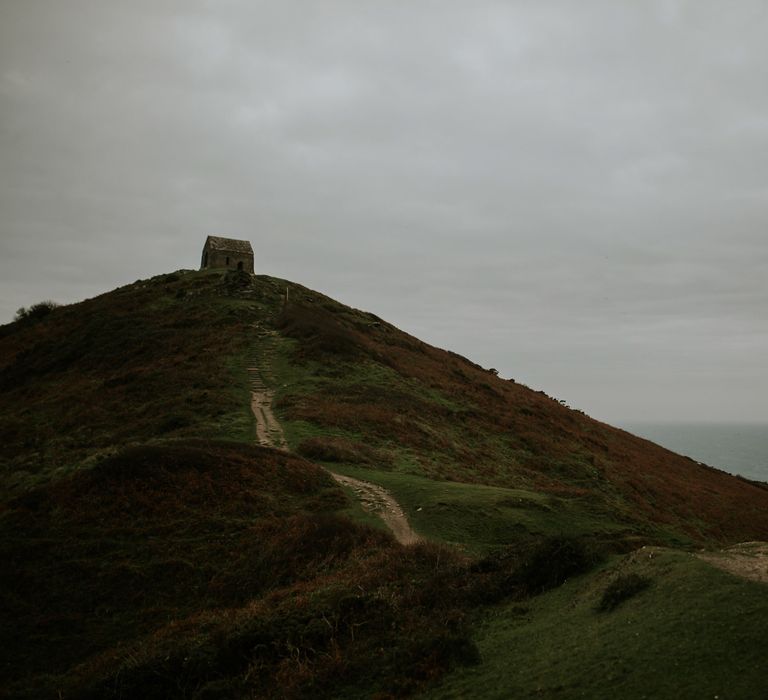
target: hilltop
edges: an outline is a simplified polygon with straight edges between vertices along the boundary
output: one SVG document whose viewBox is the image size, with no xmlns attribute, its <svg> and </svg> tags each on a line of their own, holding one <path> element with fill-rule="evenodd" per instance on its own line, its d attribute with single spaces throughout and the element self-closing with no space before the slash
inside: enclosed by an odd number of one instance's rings
<svg viewBox="0 0 768 700">
<path fill-rule="evenodd" d="M 3 611 L 17 623 L 3 633 L 4 680 L 11 696 L 32 697 L 60 691 L 70 697 L 195 697 L 404 695 L 487 683 L 489 698 L 524 693 L 544 681 L 546 696 L 609 695 L 610 685 L 593 677 L 609 653 L 656 658 L 682 622 L 674 608 L 698 604 L 706 616 L 690 629 L 717 632 L 706 653 L 694 654 L 694 632 L 682 646 L 689 665 L 711 671 L 690 688 L 709 692 L 726 672 L 711 657 L 728 649 L 729 664 L 748 669 L 766 614 L 761 585 L 739 581 L 690 556 L 694 549 L 768 539 L 768 488 L 695 462 L 561 405 L 558 401 L 450 352 L 432 347 L 368 312 L 353 309 L 293 282 L 243 273 L 181 271 L 134 283 L 89 300 L 0 327 L 0 408 L 2 504 Z M 423 541 L 405 548 L 324 469 L 389 489 Z M 552 646 L 575 641 L 594 624 L 601 639 L 574 653 L 555 686 L 546 684 L 552 652 L 536 645 L 512 686 L 497 685 L 505 663 L 497 641 L 526 645 L 531 634 Z M 258 369 L 289 451 L 257 446 L 249 370 Z M 716 594 L 737 596 L 741 626 L 735 631 Z M 618 580 L 618 612 L 599 616 L 594 611 Z M 608 646 L 626 644 L 622 625 L 639 614 L 638 639 L 621 652 Z M 624 697 L 641 696 L 637 669 L 624 672 Z M 740 685 L 748 692 L 758 677 L 745 670 Z M 670 667 L 656 689 L 671 693 Z M 483 623 L 490 609 L 501 627 Z M 643 671 L 644 689 L 654 681 Z"/>
</svg>

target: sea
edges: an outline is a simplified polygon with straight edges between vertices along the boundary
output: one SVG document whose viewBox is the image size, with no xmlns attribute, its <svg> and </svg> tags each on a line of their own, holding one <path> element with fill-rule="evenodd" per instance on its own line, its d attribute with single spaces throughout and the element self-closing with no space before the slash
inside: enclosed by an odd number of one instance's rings
<svg viewBox="0 0 768 700">
<path fill-rule="evenodd" d="M 675 452 L 724 471 L 754 480 L 768 482 L 768 425 L 746 424 L 693 424 L 653 423 L 628 423 L 620 426 L 629 432 L 652 441 Z"/>
</svg>

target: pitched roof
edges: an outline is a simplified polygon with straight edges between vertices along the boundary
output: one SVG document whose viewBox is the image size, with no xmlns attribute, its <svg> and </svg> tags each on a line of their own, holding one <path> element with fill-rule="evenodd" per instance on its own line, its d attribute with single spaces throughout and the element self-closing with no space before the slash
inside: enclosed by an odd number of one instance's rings
<svg viewBox="0 0 768 700">
<path fill-rule="evenodd" d="M 217 250 L 234 252 L 253 255 L 253 250 L 249 241 L 243 240 L 231 239 L 214 236 L 208 236 L 206 242 L 209 250 Z"/>
</svg>

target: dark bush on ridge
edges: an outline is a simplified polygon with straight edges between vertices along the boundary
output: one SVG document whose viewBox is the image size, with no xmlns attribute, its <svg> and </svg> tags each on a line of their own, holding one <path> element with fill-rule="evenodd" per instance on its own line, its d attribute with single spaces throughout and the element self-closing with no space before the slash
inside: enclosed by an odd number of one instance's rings
<svg viewBox="0 0 768 700">
<path fill-rule="evenodd" d="M 41 302 L 34 304 L 28 308 L 22 307 L 17 310 L 14 319 L 16 321 L 33 321 L 38 320 L 46 316 L 59 306 L 59 304 L 51 300 L 46 300 Z"/>
</svg>

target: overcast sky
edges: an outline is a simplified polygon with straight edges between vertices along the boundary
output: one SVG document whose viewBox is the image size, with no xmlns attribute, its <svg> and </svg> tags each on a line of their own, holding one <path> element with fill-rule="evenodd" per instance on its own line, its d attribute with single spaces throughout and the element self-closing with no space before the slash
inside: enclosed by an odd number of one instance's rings
<svg viewBox="0 0 768 700">
<path fill-rule="evenodd" d="M 303 0 L 0 0 L 0 322 L 10 321 L 16 308 L 48 298 L 70 303 L 161 272 L 197 267 L 206 234 L 251 239 L 258 271 L 290 279 L 377 314 L 434 345 L 449 348 L 611 423 L 644 420 L 768 422 L 768 3 L 763 0 L 514 1 L 464 0 Z"/>
</svg>

